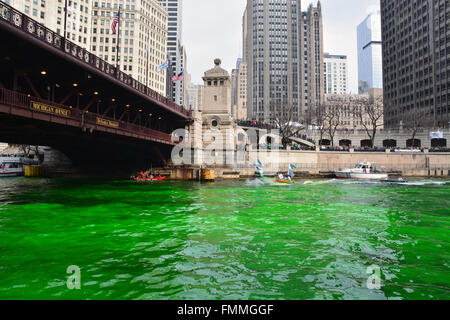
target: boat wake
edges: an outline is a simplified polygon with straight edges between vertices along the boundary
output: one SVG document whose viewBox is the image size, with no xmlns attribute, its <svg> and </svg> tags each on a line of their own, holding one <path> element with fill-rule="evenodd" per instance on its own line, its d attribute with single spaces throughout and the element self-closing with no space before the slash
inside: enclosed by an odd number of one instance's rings
<svg viewBox="0 0 450 320">
<path fill-rule="evenodd" d="M 246 185 L 250 187 L 257 187 L 271 185 L 271 186 L 276 185 L 278 184 L 274 182 L 275 181 L 264 179 L 256 179 L 252 180 L 248 180 L 246 181 Z"/>
<path fill-rule="evenodd" d="M 320 185 L 336 183 L 342 182 L 341 181 L 337 179 L 333 179 L 331 180 L 327 180 L 321 181 L 323 180 L 317 181 L 306 181 L 302 183 L 305 185 Z"/>
<path fill-rule="evenodd" d="M 437 186 L 450 185 L 450 181 L 441 181 L 423 180 L 419 180 L 415 181 L 410 181 L 403 183 L 404 185 L 413 186 L 430 186 L 434 185 Z"/>
<path fill-rule="evenodd" d="M 450 181 L 423 180 L 403 181 L 398 181 L 391 180 L 393 181 L 369 180 L 362 180 L 340 179 L 331 179 L 333 180 L 313 181 L 305 181 L 301 184 L 306 185 L 319 185 L 334 184 L 349 185 L 353 184 L 376 185 L 384 185 L 389 184 L 393 185 L 414 186 L 439 186 L 450 185 Z"/>
</svg>

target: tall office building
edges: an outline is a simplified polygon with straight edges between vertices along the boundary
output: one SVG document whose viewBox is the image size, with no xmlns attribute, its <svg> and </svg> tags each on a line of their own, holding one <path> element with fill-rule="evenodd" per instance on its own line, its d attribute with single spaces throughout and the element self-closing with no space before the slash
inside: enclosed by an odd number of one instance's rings
<svg viewBox="0 0 450 320">
<path fill-rule="evenodd" d="M 187 58 L 186 47 L 184 46 L 180 46 L 179 49 L 179 60 L 177 63 L 177 74 L 183 73 L 183 79 L 179 80 L 174 83 L 175 92 L 176 92 L 175 99 L 176 97 L 175 101 L 180 105 L 183 106 L 187 109 L 189 109 L 187 104 L 185 104 L 185 89 L 189 84 L 190 81 L 186 81 L 186 75 L 188 75 L 187 64 Z"/>
<path fill-rule="evenodd" d="M 402 1 L 392 0 L 381 0 L 381 17 L 383 48 L 383 83 L 385 111 L 385 127 L 397 127 L 402 123 L 407 127 L 418 123 L 424 127 L 448 127 L 450 119 L 450 42 L 448 33 L 450 21 L 450 5 L 448 0 L 406 0 Z"/>
<path fill-rule="evenodd" d="M 166 72 L 159 72 L 158 67 L 166 60 L 167 18 L 167 11 L 155 0 L 135 0 L 134 2 L 122 0 L 104 0 L 102 1 L 94 1 L 92 7 L 92 24 L 91 51 L 106 61 L 114 65 L 118 64 L 121 70 L 162 95 L 166 95 Z M 119 3 L 121 10 L 120 27 L 116 27 L 116 33 L 112 34 L 111 26 L 113 18 L 117 14 Z M 117 44 L 117 33 L 119 33 L 119 54 L 116 56 Z"/>
<path fill-rule="evenodd" d="M 186 104 L 190 110 L 191 109 L 197 111 L 198 109 L 198 94 L 199 86 L 193 83 L 190 83 L 187 87 L 185 91 L 186 93 Z"/>
<path fill-rule="evenodd" d="M 243 61 L 239 64 L 237 75 L 237 93 L 236 91 L 237 97 L 236 104 L 235 119 L 240 120 L 247 120 L 248 113 L 247 110 L 247 62 Z"/>
<path fill-rule="evenodd" d="M 381 19 L 380 12 L 376 11 L 369 14 L 366 18 L 357 28 L 358 63 L 358 80 L 359 94 L 365 94 L 371 89 L 381 89 L 383 85 L 382 62 L 382 50 L 381 27 Z"/>
<path fill-rule="evenodd" d="M 64 37 L 64 28 L 65 14 L 64 10 L 65 4 L 65 0 L 0 0 L 3 2 L 10 5 L 48 28 Z M 66 34 L 68 40 L 88 50 L 90 49 L 91 18 L 92 0 L 67 0 L 67 7 Z"/>
<path fill-rule="evenodd" d="M 232 115 L 234 115 L 237 107 L 237 95 L 238 87 L 237 83 L 238 79 L 238 69 L 233 69 L 231 73 L 231 111 Z"/>
<path fill-rule="evenodd" d="M 325 52 L 324 57 L 324 76 L 325 94 L 347 94 L 348 88 L 348 69 L 347 56 L 343 55 L 331 55 Z"/>
<path fill-rule="evenodd" d="M 182 41 L 182 0 L 158 0 L 162 6 L 166 7 L 168 14 L 168 26 L 167 49 L 170 61 L 172 72 L 171 77 L 179 74 L 184 71 L 182 64 L 183 59 L 183 55 L 185 52 L 181 45 Z M 184 80 L 173 83 L 173 89 L 171 95 L 171 99 L 180 105 L 183 105 L 183 88 Z"/>
<path fill-rule="evenodd" d="M 248 0 L 243 20 L 244 24 L 244 59 L 247 63 L 248 88 L 247 93 L 247 106 L 248 118 L 272 123 L 275 118 L 286 118 L 291 110 L 294 119 L 298 120 L 304 112 L 316 103 L 323 100 L 324 91 L 323 68 L 323 35 L 321 5 L 319 0 L 317 7 L 309 6 L 307 12 L 301 12 L 301 0 Z"/>
<path fill-rule="evenodd" d="M 231 111 L 232 117 L 236 120 L 247 120 L 247 104 L 246 106 L 247 98 L 247 64 L 242 58 L 238 58 L 236 64 L 236 69 L 233 69 L 231 75 L 231 80 L 232 84 L 231 91 L 231 105 L 232 109 Z"/>
</svg>

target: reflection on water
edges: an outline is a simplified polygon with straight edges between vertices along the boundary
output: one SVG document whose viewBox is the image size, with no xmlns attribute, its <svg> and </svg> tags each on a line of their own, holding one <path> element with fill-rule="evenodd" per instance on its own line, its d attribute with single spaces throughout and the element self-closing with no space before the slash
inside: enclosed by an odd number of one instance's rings
<svg viewBox="0 0 450 320">
<path fill-rule="evenodd" d="M 448 299 L 450 288 L 449 267 L 450 185 L 442 180 L 416 180 L 400 185 L 377 182 L 365 183 L 333 180 L 313 181 L 298 181 L 296 185 L 280 186 L 267 179 L 238 182 L 219 182 L 211 184 L 165 182 L 161 184 L 143 184 L 124 181 L 93 181 L 70 179 L 55 180 L 14 178 L 0 180 L 0 298 L 79 299 L 437 299 Z M 73 291 L 66 288 L 67 268 L 70 264 L 81 267 L 82 289 Z M 368 290 L 367 285 L 367 268 L 372 265 L 381 267 L 381 290 Z"/>
</svg>

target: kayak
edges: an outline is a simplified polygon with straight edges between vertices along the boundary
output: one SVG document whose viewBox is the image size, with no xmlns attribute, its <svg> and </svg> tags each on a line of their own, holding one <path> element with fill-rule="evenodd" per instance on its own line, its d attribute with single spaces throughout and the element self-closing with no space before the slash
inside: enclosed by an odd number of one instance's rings
<svg viewBox="0 0 450 320">
<path fill-rule="evenodd" d="M 139 178 L 133 178 L 134 181 L 162 181 L 166 179 L 166 177 L 164 176 L 158 176 L 160 177 L 148 178 L 143 178 L 145 177 Z"/>
<path fill-rule="evenodd" d="M 292 180 L 282 179 L 277 179 L 275 180 L 277 183 L 284 184 L 294 184 L 296 183 Z"/>
</svg>

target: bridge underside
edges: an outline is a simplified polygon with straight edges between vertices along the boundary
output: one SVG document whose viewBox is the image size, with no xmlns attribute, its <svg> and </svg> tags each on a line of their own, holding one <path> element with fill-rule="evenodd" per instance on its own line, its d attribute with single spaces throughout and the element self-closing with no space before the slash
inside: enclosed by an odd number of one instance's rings
<svg viewBox="0 0 450 320">
<path fill-rule="evenodd" d="M 72 162 L 76 171 L 88 173 L 99 173 L 130 174 L 146 168 L 164 166 L 169 158 L 172 146 L 148 141 L 141 141 L 137 143 L 134 138 L 123 136 L 111 138 L 109 133 L 98 131 L 92 131 L 80 132 L 79 128 L 42 121 L 38 121 L 21 117 L 8 115 L 0 113 L 0 141 L 7 142 L 11 144 L 23 144 L 51 146 L 66 155 Z"/>
</svg>

